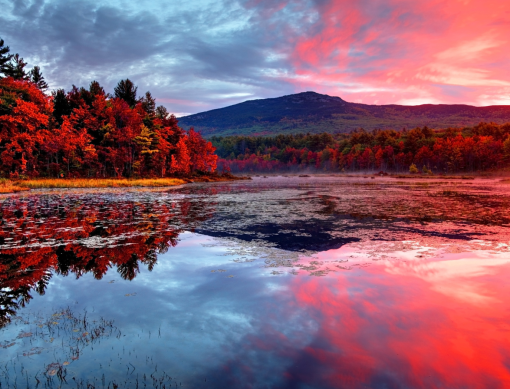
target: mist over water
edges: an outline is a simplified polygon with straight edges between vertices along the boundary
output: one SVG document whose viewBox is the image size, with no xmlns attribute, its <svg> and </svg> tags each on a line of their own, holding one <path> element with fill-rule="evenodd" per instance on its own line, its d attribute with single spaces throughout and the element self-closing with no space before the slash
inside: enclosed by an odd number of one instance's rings
<svg viewBox="0 0 510 389">
<path fill-rule="evenodd" d="M 509 300 L 510 250 L 508 185 L 494 180 L 402 180 L 386 178 L 276 177 L 230 183 L 194 184 L 168 190 L 92 190 L 44 191 L 1 197 L 0 254 L 0 384 L 6 387 L 64 387 L 315 388 L 478 388 L 510 386 Z"/>
</svg>

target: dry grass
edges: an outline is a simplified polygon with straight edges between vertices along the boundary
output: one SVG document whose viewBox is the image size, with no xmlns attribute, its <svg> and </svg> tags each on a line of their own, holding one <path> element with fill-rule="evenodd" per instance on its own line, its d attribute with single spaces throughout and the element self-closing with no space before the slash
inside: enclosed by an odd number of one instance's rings
<svg viewBox="0 0 510 389">
<path fill-rule="evenodd" d="M 23 188 L 30 189 L 55 188 L 91 188 L 124 187 L 162 187 L 180 185 L 188 182 L 183 180 L 174 178 L 155 178 L 151 179 L 36 179 L 20 181 L 18 185 Z"/>
<path fill-rule="evenodd" d="M 21 187 L 11 181 L 7 179 L 0 178 L 0 193 L 15 193 L 17 192 L 29 190 L 29 188 L 27 188 Z"/>
</svg>

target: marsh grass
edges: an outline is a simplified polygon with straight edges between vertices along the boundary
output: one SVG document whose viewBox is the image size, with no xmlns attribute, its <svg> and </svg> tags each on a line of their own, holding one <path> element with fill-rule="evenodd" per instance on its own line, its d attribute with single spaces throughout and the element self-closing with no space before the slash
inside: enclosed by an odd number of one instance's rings
<svg viewBox="0 0 510 389">
<path fill-rule="evenodd" d="M 17 184 L 13 182 L 10 180 L 4 178 L 0 178 L 0 193 L 15 193 L 17 192 L 29 190 L 29 188 L 21 187 Z"/>
<path fill-rule="evenodd" d="M 161 187 L 181 185 L 188 182 L 184 180 L 175 178 L 153 178 L 149 179 L 36 179 L 21 181 L 17 184 L 21 187 L 28 189 L 57 188 L 96 188 L 119 187 Z"/>
</svg>

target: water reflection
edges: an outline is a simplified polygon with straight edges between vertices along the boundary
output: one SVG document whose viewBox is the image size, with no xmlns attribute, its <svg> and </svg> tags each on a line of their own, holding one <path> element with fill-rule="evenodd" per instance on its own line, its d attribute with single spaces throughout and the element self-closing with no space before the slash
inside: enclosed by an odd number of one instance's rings
<svg viewBox="0 0 510 389">
<path fill-rule="evenodd" d="M 201 198 L 190 201 L 184 198 L 159 196 L 157 200 L 153 194 L 140 192 L 132 196 L 98 193 L 84 195 L 65 195 L 61 194 L 23 197 L 11 197 L 1 204 L 0 255 L 0 280 L 2 289 L 0 295 L 0 326 L 5 325 L 18 308 L 25 306 L 31 298 L 31 290 L 43 295 L 53 273 L 66 276 L 73 273 L 77 279 L 87 273 L 92 273 L 96 279 L 101 279 L 111 267 L 115 267 L 124 280 L 133 280 L 140 269 L 140 264 L 152 271 L 158 256 L 177 244 L 179 234 L 185 231 L 193 231 L 197 224 L 209 217 L 214 208 L 212 203 Z"/>
<path fill-rule="evenodd" d="M 227 185 L 192 186 L 170 192 L 139 192 L 12 197 L 2 203 L 2 301 L 11 302 L 11 323 L 0 330 L 1 366 L 5 366 L 0 385 L 35 387 L 39 381 L 49 387 L 152 387 L 327 388 L 502 388 L 510 386 L 510 313 L 508 309 L 510 253 L 506 222 L 508 195 L 497 186 L 470 184 L 454 189 L 469 196 L 452 195 L 449 184 L 432 194 L 422 186 L 410 184 L 357 185 L 318 180 L 303 184 L 283 184 L 269 180 Z M 80 341 L 80 357 L 74 361 L 70 349 L 87 330 L 74 325 L 71 317 L 83 319 L 86 313 L 91 328 L 99 324 L 108 329 L 94 342 Z M 413 213 L 420 203 L 427 205 L 420 212 L 434 216 L 426 220 Z M 492 208 L 476 212 L 476 202 Z M 45 295 L 30 292 L 39 287 Z M 495 215 L 491 223 L 486 221 L 489 214 Z M 21 308 L 31 297 L 33 302 Z"/>
<path fill-rule="evenodd" d="M 507 335 L 510 328 L 510 312 L 507 307 L 510 287 L 506 281 L 510 268 L 509 256 L 483 254 L 448 255 L 440 261 L 384 261 L 355 273 L 337 272 L 324 279 L 310 278 L 294 279 L 290 287 L 296 298 L 296 308 L 311 310 L 320 325 L 315 337 L 286 372 L 290 380 L 318 387 L 345 388 L 383 387 L 406 388 L 429 388 L 433 387 L 468 388 L 506 387 L 510 382 L 509 358 L 510 340 Z"/>
</svg>

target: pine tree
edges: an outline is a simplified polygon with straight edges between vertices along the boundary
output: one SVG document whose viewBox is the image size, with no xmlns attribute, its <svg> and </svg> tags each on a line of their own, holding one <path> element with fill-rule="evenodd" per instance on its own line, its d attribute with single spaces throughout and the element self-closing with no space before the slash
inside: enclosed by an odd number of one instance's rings
<svg viewBox="0 0 510 389">
<path fill-rule="evenodd" d="M 146 112 L 151 116 L 154 116 L 156 113 L 156 101 L 152 96 L 149 90 L 141 100 L 143 110 Z"/>
<path fill-rule="evenodd" d="M 95 81 L 90 82 L 89 91 L 92 97 L 94 97 L 98 95 L 102 95 L 106 96 L 106 94 L 103 87 L 100 86 L 99 82 Z"/>
<path fill-rule="evenodd" d="M 30 79 L 33 83 L 37 85 L 38 88 L 42 91 L 44 91 L 48 89 L 48 85 L 45 80 L 40 70 L 40 66 L 35 66 L 29 73 Z"/>
<path fill-rule="evenodd" d="M 118 84 L 114 89 L 115 93 L 115 97 L 119 98 L 127 102 L 130 107 L 134 107 L 138 101 L 136 95 L 137 91 L 137 87 L 128 79 L 124 80 L 121 80 Z"/>
<path fill-rule="evenodd" d="M 53 98 L 53 116 L 59 124 L 63 124 L 63 115 L 70 115 L 72 111 L 72 108 L 68 100 L 66 93 L 64 89 L 60 89 L 52 92 Z"/>
<path fill-rule="evenodd" d="M 2 78 L 1 75 L 4 74 L 7 69 L 7 64 L 9 64 L 13 56 L 13 55 L 9 54 L 10 49 L 9 46 L 4 46 L 4 40 L 0 38 L 0 78 Z"/>
<path fill-rule="evenodd" d="M 25 68 L 27 64 L 19 55 L 20 54 L 15 54 L 7 64 L 4 73 L 7 77 L 11 77 L 17 80 L 28 80 L 29 78 L 24 68 Z"/>
</svg>

